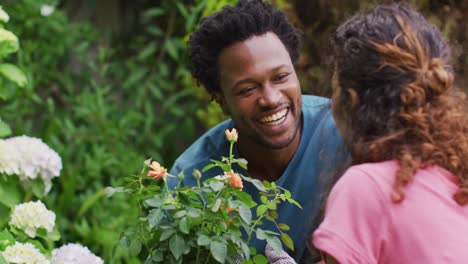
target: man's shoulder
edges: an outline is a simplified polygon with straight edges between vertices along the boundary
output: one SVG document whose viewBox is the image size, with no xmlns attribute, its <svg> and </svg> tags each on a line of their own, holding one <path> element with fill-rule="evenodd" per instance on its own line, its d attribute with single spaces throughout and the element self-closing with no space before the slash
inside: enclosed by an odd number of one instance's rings
<svg viewBox="0 0 468 264">
<path fill-rule="evenodd" d="M 329 107 L 331 104 L 331 100 L 328 98 L 319 96 L 311 95 L 303 95 L 302 97 L 302 101 L 303 109 L 317 109 Z"/>
<path fill-rule="evenodd" d="M 203 166 L 207 165 L 210 159 L 214 157 L 218 158 L 225 154 L 228 146 L 224 131 L 227 129 L 232 129 L 233 123 L 231 119 L 229 119 L 222 122 L 209 130 L 200 137 L 176 159 L 171 170 L 171 174 L 178 174 L 182 170 L 189 172 L 196 168 L 201 170 Z"/>
<path fill-rule="evenodd" d="M 315 129 L 319 127 L 326 127 L 329 129 L 335 129 L 335 123 L 332 115 L 331 106 L 331 100 L 328 98 L 318 96 L 310 95 L 303 95 L 303 105 L 302 109 L 305 121 L 310 124 L 309 128 Z"/>
</svg>

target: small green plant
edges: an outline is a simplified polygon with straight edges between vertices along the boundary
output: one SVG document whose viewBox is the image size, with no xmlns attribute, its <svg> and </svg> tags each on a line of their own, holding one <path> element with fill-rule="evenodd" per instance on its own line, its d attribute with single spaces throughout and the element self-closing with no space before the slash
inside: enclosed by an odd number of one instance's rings
<svg viewBox="0 0 468 264">
<path fill-rule="evenodd" d="M 4 23 L 8 22 L 10 18 L 8 14 L 4 10 L 0 5 L 0 101 L 9 99 L 14 94 L 17 87 L 23 87 L 27 84 L 27 79 L 23 71 L 13 64 L 4 61 L 12 54 L 18 51 L 19 47 L 19 41 L 17 36 L 10 31 L 4 28 Z M 11 129 L 0 117 L 0 138 L 11 134 Z"/>
<path fill-rule="evenodd" d="M 139 219 L 133 227 L 124 232 L 119 245 L 130 251 L 130 253 L 144 259 L 146 264 L 159 263 L 267 263 L 266 257 L 256 253 L 254 248 L 249 247 L 250 240 L 254 237 L 261 240 L 266 240 L 277 251 L 282 250 L 282 243 L 293 250 L 293 242 L 286 232 L 290 228 L 285 224 L 276 222 L 278 215 L 276 208 L 279 203 L 288 202 L 301 207 L 291 196 L 290 192 L 271 182 L 264 182 L 241 175 L 233 171 L 233 163 L 247 170 L 247 160 L 233 157 L 232 147 L 237 140 L 237 134 L 235 130 L 226 132 L 226 136 L 230 143 L 229 157 L 222 157 L 221 161 L 215 160 L 201 171 L 204 172 L 215 167 L 221 168 L 224 174 L 201 181 L 202 173 L 196 169 L 191 176 L 196 178 L 197 186 L 182 186 L 183 173 L 178 175 L 179 185 L 170 190 L 166 182 L 166 177 L 176 177 L 169 174 L 158 162 L 149 160 L 145 161 L 143 170 L 138 175 L 130 177 L 128 187 L 109 188 L 108 195 L 118 192 L 126 193 L 138 201 L 140 212 Z M 261 203 L 256 203 L 249 194 L 242 191 L 244 181 L 252 183 L 260 192 Z M 264 230 L 260 227 L 264 221 L 273 221 L 278 230 Z"/>
</svg>

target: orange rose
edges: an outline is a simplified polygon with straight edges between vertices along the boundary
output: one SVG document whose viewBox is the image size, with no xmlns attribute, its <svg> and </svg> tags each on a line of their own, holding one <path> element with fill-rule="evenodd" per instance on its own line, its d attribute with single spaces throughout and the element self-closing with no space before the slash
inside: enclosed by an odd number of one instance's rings
<svg viewBox="0 0 468 264">
<path fill-rule="evenodd" d="M 225 174 L 230 176 L 229 180 L 230 182 L 231 187 L 233 187 L 238 188 L 242 190 L 243 188 L 242 178 L 236 173 L 232 170 L 229 173 L 225 172 Z"/>
<path fill-rule="evenodd" d="M 151 170 L 150 171 L 149 170 L 147 175 L 155 179 L 158 179 L 163 178 L 164 181 L 166 179 L 167 169 L 161 166 L 158 162 L 154 161 L 153 160 L 150 165 Z"/>
<path fill-rule="evenodd" d="M 227 140 L 231 142 L 237 142 L 238 138 L 238 134 L 236 128 L 233 128 L 231 131 L 227 130 L 225 131 L 226 137 Z"/>
<path fill-rule="evenodd" d="M 238 211 L 238 209 L 232 208 L 231 207 L 227 207 L 226 211 L 228 212 L 226 213 L 230 213 L 232 211 Z"/>
</svg>

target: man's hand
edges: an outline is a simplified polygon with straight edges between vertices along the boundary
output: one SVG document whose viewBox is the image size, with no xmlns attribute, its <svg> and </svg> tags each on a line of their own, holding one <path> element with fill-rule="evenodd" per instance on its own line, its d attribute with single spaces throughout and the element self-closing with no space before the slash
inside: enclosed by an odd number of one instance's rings
<svg viewBox="0 0 468 264">
<path fill-rule="evenodd" d="M 269 263 L 274 264 L 296 264 L 295 260 L 291 257 L 283 250 L 281 252 L 277 252 L 268 244 L 267 243 L 265 250 L 265 254 L 267 257 L 269 261 Z"/>
</svg>

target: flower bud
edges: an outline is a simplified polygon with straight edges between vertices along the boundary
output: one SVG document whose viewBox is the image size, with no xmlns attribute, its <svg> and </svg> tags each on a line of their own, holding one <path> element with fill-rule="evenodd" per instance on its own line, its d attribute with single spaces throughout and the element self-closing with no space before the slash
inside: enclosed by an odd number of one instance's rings
<svg viewBox="0 0 468 264">
<path fill-rule="evenodd" d="M 201 172 L 197 169 L 195 169 L 192 174 L 193 174 L 193 175 L 196 180 L 200 180 L 202 176 Z"/>
<path fill-rule="evenodd" d="M 182 181 L 184 179 L 184 175 L 181 171 L 181 173 L 179 173 L 178 178 L 179 181 Z"/>
<path fill-rule="evenodd" d="M 231 142 L 237 142 L 238 138 L 238 134 L 236 128 L 233 128 L 231 131 L 227 130 L 225 131 L 226 137 L 227 140 Z"/>
</svg>

